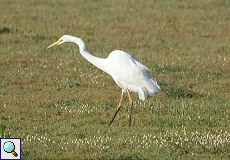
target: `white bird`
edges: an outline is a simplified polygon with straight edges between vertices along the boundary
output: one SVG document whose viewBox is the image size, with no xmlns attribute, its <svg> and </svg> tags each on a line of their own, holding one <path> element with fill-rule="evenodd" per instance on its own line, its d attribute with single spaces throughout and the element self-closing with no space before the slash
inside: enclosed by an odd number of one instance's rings
<svg viewBox="0 0 230 160">
<path fill-rule="evenodd" d="M 107 73 L 111 76 L 116 83 L 122 90 L 121 95 L 120 101 L 117 107 L 116 111 L 109 124 L 110 127 L 117 114 L 122 106 L 121 105 L 125 91 L 128 95 L 130 103 L 129 126 L 131 126 L 131 118 L 132 114 L 133 102 L 131 97 L 130 92 L 138 93 L 140 100 L 144 101 L 148 95 L 156 95 L 161 89 L 157 83 L 152 77 L 148 68 L 142 64 L 131 55 L 123 51 L 119 50 L 115 50 L 111 52 L 107 58 L 99 58 L 92 55 L 88 52 L 85 44 L 82 39 L 72 36 L 68 35 L 64 35 L 56 42 L 47 47 L 46 49 L 55 46 L 62 44 L 66 42 L 72 42 L 78 45 L 81 55 L 87 60 L 98 68 Z"/>
</svg>

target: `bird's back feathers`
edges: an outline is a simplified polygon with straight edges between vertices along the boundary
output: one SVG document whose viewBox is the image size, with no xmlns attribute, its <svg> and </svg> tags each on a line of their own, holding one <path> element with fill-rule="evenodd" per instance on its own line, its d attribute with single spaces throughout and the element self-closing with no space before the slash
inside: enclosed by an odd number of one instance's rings
<svg viewBox="0 0 230 160">
<path fill-rule="evenodd" d="M 125 90 L 127 90 L 135 92 L 139 94 L 139 99 L 144 100 L 145 100 L 148 95 L 153 95 L 157 94 L 160 90 L 160 88 L 156 81 L 152 78 L 150 71 L 147 67 L 142 64 L 132 56 L 124 51 L 116 50 L 112 52 L 111 52 L 107 59 L 109 63 L 110 69 L 110 74 L 119 87 Z"/>
</svg>

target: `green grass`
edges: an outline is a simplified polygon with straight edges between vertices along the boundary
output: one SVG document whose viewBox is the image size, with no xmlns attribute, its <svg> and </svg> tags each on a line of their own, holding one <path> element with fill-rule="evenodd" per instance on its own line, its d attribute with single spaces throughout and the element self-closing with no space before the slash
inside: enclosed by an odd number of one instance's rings
<svg viewBox="0 0 230 160">
<path fill-rule="evenodd" d="M 182 1 L 177 0 L 133 1 L 126 0 L 114 1 L 105 0 L 95 1 L 84 0 L 72 1 L 57 0 L 43 1 L 16 1 L 1 0 L 0 5 L 1 18 L 0 23 L 0 101 L 0 137 L 22 137 L 23 159 L 184 159 L 230 159 L 230 98 L 229 94 L 230 82 L 230 50 L 229 23 L 230 4 L 228 0 L 218 0 Z M 115 109 L 120 96 L 120 90 L 109 76 L 96 68 L 88 62 L 80 55 L 77 47 L 72 44 L 67 44 L 47 50 L 43 50 L 64 34 L 80 36 L 86 43 L 91 53 L 99 57 L 107 57 L 112 50 L 121 49 L 129 52 L 151 69 L 152 73 L 162 87 L 162 92 L 156 97 L 150 97 L 144 102 L 140 102 L 137 95 L 133 93 L 134 105 L 132 127 L 128 128 L 128 120 L 129 110 L 127 96 L 123 107 L 110 128 L 108 123 Z"/>
</svg>

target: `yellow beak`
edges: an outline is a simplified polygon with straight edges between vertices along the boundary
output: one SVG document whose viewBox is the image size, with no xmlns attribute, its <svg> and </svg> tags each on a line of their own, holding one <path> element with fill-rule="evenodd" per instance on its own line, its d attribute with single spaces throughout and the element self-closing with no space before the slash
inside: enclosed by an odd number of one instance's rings
<svg viewBox="0 0 230 160">
<path fill-rule="evenodd" d="M 58 41 L 52 44 L 46 48 L 46 49 L 59 45 L 61 41 L 59 39 Z"/>
</svg>

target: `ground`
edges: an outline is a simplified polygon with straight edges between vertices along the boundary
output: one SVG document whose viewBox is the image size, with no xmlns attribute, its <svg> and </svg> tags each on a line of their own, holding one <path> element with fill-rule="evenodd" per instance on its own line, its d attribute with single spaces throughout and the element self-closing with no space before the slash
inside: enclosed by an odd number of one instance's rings
<svg viewBox="0 0 230 160">
<path fill-rule="evenodd" d="M 1 17 L 0 22 L 0 103 L 0 137 L 22 137 L 23 159 L 230 159 L 230 116 L 230 98 L 229 94 L 230 82 L 230 36 L 230 2 L 226 0 L 203 0 L 197 1 L 163 0 L 146 1 L 132 0 L 123 0 L 113 1 L 107 0 L 93 1 L 85 0 L 69 1 L 65 0 L 33 1 L 23 0 L 19 2 L 14 1 L 2 0 L 0 4 Z M 127 95 L 123 107 L 112 125 L 108 128 L 108 123 L 115 111 L 121 92 L 110 76 L 97 69 L 83 58 L 74 44 L 65 44 L 45 51 L 47 46 L 58 40 L 63 34 L 68 34 L 78 36 L 84 40 L 90 52 L 96 56 L 106 58 L 112 50 L 119 49 L 130 53 L 148 67 L 162 89 L 159 95 L 155 97 L 150 97 L 144 102 L 139 102 L 137 94 L 132 94 L 134 101 L 133 120 L 132 127 L 128 126 L 129 109 Z"/>
</svg>

